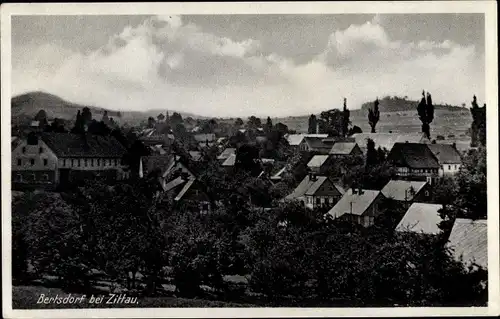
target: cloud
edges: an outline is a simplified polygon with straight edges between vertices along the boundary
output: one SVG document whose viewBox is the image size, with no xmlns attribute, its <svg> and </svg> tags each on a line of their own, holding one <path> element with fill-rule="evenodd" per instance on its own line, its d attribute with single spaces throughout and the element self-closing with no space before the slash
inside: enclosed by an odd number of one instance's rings
<svg viewBox="0 0 500 319">
<path fill-rule="evenodd" d="M 34 90 L 45 90 L 72 101 L 117 109 L 142 110 L 152 108 L 176 109 L 209 116 L 242 116 L 254 114 L 275 116 L 312 113 L 335 107 L 341 107 L 343 97 L 347 97 L 350 108 L 358 108 L 363 102 L 373 100 L 374 96 L 397 95 L 418 99 L 423 88 L 432 92 L 435 101 L 458 104 L 469 100 L 472 94 L 484 95 L 484 57 L 479 55 L 473 46 L 461 46 L 449 40 L 409 42 L 393 40 L 382 24 L 382 17 L 377 16 L 363 24 L 353 25 L 341 30 L 333 30 L 322 52 L 305 63 L 300 63 L 276 53 L 262 54 L 261 39 L 234 39 L 210 33 L 178 16 L 156 16 L 135 27 L 126 27 L 99 49 L 85 54 L 49 43 L 40 47 L 18 46 L 13 49 L 13 94 Z"/>
</svg>

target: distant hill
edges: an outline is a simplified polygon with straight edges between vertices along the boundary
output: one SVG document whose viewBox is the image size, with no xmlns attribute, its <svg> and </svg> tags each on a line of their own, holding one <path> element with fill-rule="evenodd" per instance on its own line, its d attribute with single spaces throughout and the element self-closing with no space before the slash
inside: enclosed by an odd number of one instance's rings
<svg viewBox="0 0 500 319">
<path fill-rule="evenodd" d="M 55 95 L 44 92 L 31 92 L 13 97 L 11 101 L 11 115 L 13 124 L 24 123 L 31 121 L 36 114 L 41 110 L 45 110 L 49 119 L 57 118 L 72 121 L 76 118 L 77 111 L 87 107 L 90 109 L 94 118 L 100 119 L 105 111 L 108 111 L 108 116 L 113 118 L 121 124 L 127 123 L 131 125 L 136 125 L 143 121 L 147 121 L 148 116 L 152 116 L 155 118 L 161 113 L 165 114 L 167 110 L 148 110 L 143 112 L 133 111 L 115 111 L 94 106 L 77 104 L 65 100 Z M 204 118 L 193 114 L 183 112 L 179 112 L 183 118 L 189 117 L 198 118 Z M 169 110 L 170 115 L 175 111 Z"/>
<path fill-rule="evenodd" d="M 387 96 L 379 100 L 380 104 L 379 105 L 380 112 L 397 112 L 416 111 L 417 106 L 420 101 L 414 101 L 399 97 L 396 96 L 394 97 Z M 462 110 L 465 108 L 450 105 L 434 104 L 435 110 L 447 110 L 449 111 Z M 363 103 L 361 109 L 363 114 L 367 114 L 369 108 L 373 108 L 373 104 L 374 100 L 369 102 Z"/>
</svg>

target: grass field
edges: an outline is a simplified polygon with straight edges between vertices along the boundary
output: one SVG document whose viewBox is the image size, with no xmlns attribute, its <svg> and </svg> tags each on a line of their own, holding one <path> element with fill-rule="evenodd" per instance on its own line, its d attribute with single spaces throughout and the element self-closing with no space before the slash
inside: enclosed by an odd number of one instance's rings
<svg viewBox="0 0 500 319">
<path fill-rule="evenodd" d="M 139 298 L 136 304 L 105 304 L 105 301 L 101 304 L 89 303 L 87 298 L 82 302 L 78 302 L 71 304 L 50 304 L 36 303 L 40 297 L 41 293 L 48 297 L 53 297 L 57 295 L 65 297 L 69 294 L 58 288 L 49 288 L 38 286 L 14 286 L 12 293 L 12 305 L 13 309 L 67 309 L 90 308 L 182 308 L 205 307 L 213 308 L 222 307 L 255 307 L 255 305 L 234 303 L 225 302 L 200 299 L 190 299 L 171 297 L 151 297 Z M 72 293 L 72 296 L 79 297 L 81 294 Z"/>
</svg>

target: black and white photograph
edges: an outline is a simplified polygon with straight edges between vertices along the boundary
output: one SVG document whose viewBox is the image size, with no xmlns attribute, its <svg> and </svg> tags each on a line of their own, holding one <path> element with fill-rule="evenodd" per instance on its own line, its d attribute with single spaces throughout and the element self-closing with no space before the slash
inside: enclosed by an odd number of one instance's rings
<svg viewBox="0 0 500 319">
<path fill-rule="evenodd" d="M 425 314 L 499 314 L 498 101 L 496 3 L 491 1 L 412 2 L 328 3 L 150 4 L 2 4 L 2 176 L 3 314 L 9 318 L 35 318 L 121 316 L 127 317 L 218 316 L 376 315 L 411 309 L 426 309 Z"/>
</svg>

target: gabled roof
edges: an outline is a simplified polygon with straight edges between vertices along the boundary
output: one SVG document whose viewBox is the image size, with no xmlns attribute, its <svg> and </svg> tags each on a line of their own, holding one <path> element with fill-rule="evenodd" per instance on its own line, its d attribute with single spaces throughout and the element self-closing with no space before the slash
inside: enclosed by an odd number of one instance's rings
<svg viewBox="0 0 500 319">
<path fill-rule="evenodd" d="M 53 133 L 42 133 L 41 138 L 54 153 L 59 157 L 86 157 L 117 158 L 121 158 L 127 151 L 124 146 L 118 142 L 114 136 L 101 136 L 89 134 Z"/>
<path fill-rule="evenodd" d="M 304 136 L 304 140 L 311 149 L 319 151 L 323 150 L 325 151 L 329 151 L 331 148 L 331 144 L 325 143 L 323 142 L 323 138 L 321 137 Z"/>
<path fill-rule="evenodd" d="M 396 166 L 407 166 L 411 168 L 421 169 L 424 168 L 439 168 L 440 166 L 437 159 L 429 149 L 427 144 L 415 143 L 395 143 L 391 151 L 388 156 L 388 160 L 393 162 Z"/>
<path fill-rule="evenodd" d="M 328 213 L 330 215 L 335 218 L 337 218 L 347 213 L 358 215 L 362 216 L 365 212 L 374 201 L 380 193 L 380 191 L 374 190 L 369 190 L 363 189 L 361 196 L 356 189 L 354 194 L 352 189 L 349 189 L 339 201 Z"/>
<path fill-rule="evenodd" d="M 461 162 L 461 158 L 459 153 L 452 145 L 448 144 L 429 144 L 427 145 L 431 151 L 438 160 L 439 164 L 460 164 Z"/>
<path fill-rule="evenodd" d="M 287 166 L 286 165 L 284 166 L 277 172 L 273 175 L 271 177 L 272 180 L 276 179 L 277 180 L 282 178 L 281 175 L 287 170 Z"/>
<path fill-rule="evenodd" d="M 224 160 L 228 158 L 231 154 L 235 154 L 236 152 L 236 148 L 226 148 L 217 158 L 217 159 L 222 160 Z"/>
<path fill-rule="evenodd" d="M 288 195 L 285 199 L 290 200 L 296 199 L 302 197 L 306 195 L 310 196 L 314 196 L 317 191 L 328 179 L 326 176 L 316 176 L 312 180 L 310 175 L 307 175 L 295 189 L 292 193 Z M 343 194 L 343 191 L 338 185 L 333 185 L 340 194 Z"/>
<path fill-rule="evenodd" d="M 310 161 L 308 162 L 307 166 L 311 168 L 318 168 L 322 166 L 327 160 L 329 156 L 327 155 L 314 155 Z"/>
<path fill-rule="evenodd" d="M 236 159 L 236 154 L 231 154 L 222 164 L 222 166 L 229 167 L 231 167 L 235 165 Z"/>
<path fill-rule="evenodd" d="M 405 200 L 409 201 L 413 200 L 414 195 L 418 194 L 421 189 L 428 183 L 424 181 L 416 181 L 394 180 L 390 180 L 384 187 L 381 191 L 383 195 L 387 198 L 392 199 L 399 201 L 405 201 Z M 413 192 L 410 190 L 413 189 Z"/>
<path fill-rule="evenodd" d="M 189 179 L 184 185 L 184 186 L 174 199 L 176 201 L 177 201 L 181 200 L 184 195 L 190 188 L 193 184 L 194 183 L 194 179 Z"/>
<path fill-rule="evenodd" d="M 310 181 L 312 182 L 307 190 L 304 195 L 313 196 L 316 192 L 327 179 L 327 177 L 325 176 L 317 176 L 315 180 L 316 181 Z"/>
<path fill-rule="evenodd" d="M 145 156 L 141 157 L 142 164 L 145 174 L 149 174 L 155 170 L 159 170 L 161 175 L 163 175 L 171 165 L 173 161 L 173 155 L 169 154 L 164 154 L 166 155 L 157 155 Z"/>
<path fill-rule="evenodd" d="M 329 154 L 338 155 L 349 155 L 357 145 L 356 143 L 352 142 L 335 142 L 330 151 Z"/>
<path fill-rule="evenodd" d="M 441 231 L 438 226 L 442 219 L 438 211 L 444 206 L 440 204 L 417 203 L 413 203 L 409 208 L 402 219 L 397 226 L 395 230 L 399 232 L 411 232 L 436 235 L 440 233 Z"/>
<path fill-rule="evenodd" d="M 377 149 L 380 147 L 389 151 L 391 150 L 395 143 L 406 143 L 404 142 L 413 143 L 423 143 L 428 141 L 423 134 L 419 133 L 416 134 L 412 133 L 400 134 L 402 133 L 358 133 L 352 135 L 358 145 L 362 148 L 366 148 L 367 143 L 367 139 L 372 139 L 374 142 Z"/>
<path fill-rule="evenodd" d="M 180 176 L 176 178 L 163 185 L 163 189 L 166 193 L 167 192 L 173 189 L 178 186 L 182 185 L 185 181 L 181 176 Z"/>
<path fill-rule="evenodd" d="M 200 151 L 189 151 L 189 154 L 193 161 L 199 161 L 201 159 L 202 155 Z"/>
<path fill-rule="evenodd" d="M 449 237 L 449 241 L 447 247 L 451 248 L 455 259 L 458 260 L 462 259 L 463 263 L 467 266 L 474 262 L 475 263 L 485 268 L 488 268 L 488 260 L 487 225 L 487 220 L 478 220 L 474 221 L 470 219 L 462 219 L 458 218 L 456 219 Z"/>
<path fill-rule="evenodd" d="M 214 133 L 208 133 L 206 134 L 195 134 L 194 137 L 197 142 L 206 142 L 208 139 L 208 142 L 212 142 L 215 141 L 216 137 Z"/>
<path fill-rule="evenodd" d="M 286 139 L 290 146 L 298 146 L 302 141 L 304 137 L 304 135 L 302 134 L 288 134 L 288 135 L 286 138 Z"/>
</svg>

